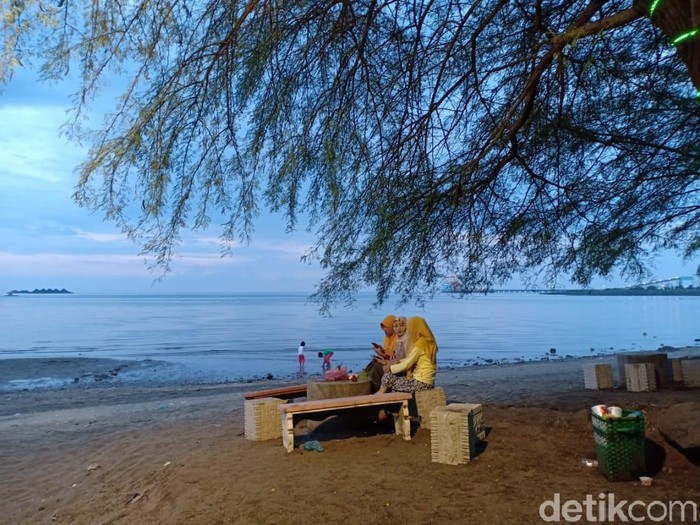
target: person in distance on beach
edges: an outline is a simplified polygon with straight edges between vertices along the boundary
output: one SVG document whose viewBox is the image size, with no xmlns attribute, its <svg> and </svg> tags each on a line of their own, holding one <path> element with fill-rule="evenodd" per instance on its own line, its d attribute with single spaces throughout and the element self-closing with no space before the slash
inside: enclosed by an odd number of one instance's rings
<svg viewBox="0 0 700 525">
<path fill-rule="evenodd" d="M 323 359 L 322 366 L 323 372 L 327 371 L 331 369 L 331 359 L 334 353 L 332 350 L 327 349 L 322 352 L 318 352 L 318 357 Z"/>
<path fill-rule="evenodd" d="M 298 360 L 300 369 L 300 373 L 304 374 L 303 373 L 305 362 L 305 357 L 304 353 L 305 345 L 306 345 L 305 341 L 301 341 L 301 342 L 298 348 Z"/>
</svg>

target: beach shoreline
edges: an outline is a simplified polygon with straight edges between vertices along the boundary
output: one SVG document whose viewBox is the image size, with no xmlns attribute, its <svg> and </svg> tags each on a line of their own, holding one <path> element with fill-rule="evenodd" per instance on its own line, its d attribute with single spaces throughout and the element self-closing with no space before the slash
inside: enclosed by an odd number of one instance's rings
<svg viewBox="0 0 700 525">
<path fill-rule="evenodd" d="M 109 372 L 125 362 L 62 362 L 67 375 L 84 371 L 108 375 L 103 381 L 69 383 L 63 387 L 31 388 L 2 392 L 0 399 L 0 449 L 6 452 L 0 471 L 5 484 L 2 523 L 270 523 L 386 523 L 456 523 L 469 517 L 469 523 L 540 523 L 539 505 L 557 494 L 582 501 L 586 494 L 615 493 L 619 498 L 651 500 L 688 499 L 700 503 L 700 468 L 665 439 L 658 429 L 668 408 L 700 400 L 700 390 L 672 387 L 651 392 L 629 392 L 622 388 L 597 391 L 584 389 L 582 366 L 587 362 L 608 363 L 616 367 L 617 355 L 439 369 L 435 383 L 445 389 L 448 402 L 482 403 L 488 432 L 485 447 L 468 465 L 446 465 L 431 463 L 430 430 L 420 428 L 409 442 L 396 438 L 391 427 L 374 427 L 359 434 L 320 434 L 325 452 L 284 451 L 280 440 L 252 441 L 244 438 L 243 392 L 293 383 L 291 378 L 210 384 L 168 384 L 119 382 Z M 610 482 L 594 469 L 581 466 L 582 458 L 596 457 L 589 408 L 602 402 L 645 411 L 648 438 L 655 460 L 649 468 L 655 483 L 650 487 L 641 487 L 639 482 Z M 393 487 L 406 483 L 427 497 L 407 500 Z M 668 350 L 669 357 L 700 357 L 700 347 Z M 13 377 L 27 376 L 34 363 L 16 364 Z M 126 367 L 118 370 L 116 377 L 130 370 Z"/>
<path fill-rule="evenodd" d="M 264 376 L 251 374 L 234 379 L 215 379 L 211 377 L 189 376 L 174 371 L 182 365 L 178 363 L 151 359 L 131 360 L 112 358 L 74 357 L 27 357 L 0 359 L 0 393 L 6 392 L 68 389 L 109 388 L 184 386 L 200 387 L 218 385 L 231 385 L 265 383 L 291 383 L 322 376 L 320 372 L 312 372 L 275 375 L 270 373 Z M 438 374 L 443 375 L 454 372 L 542 363 L 577 362 L 583 363 L 597 361 L 614 363 L 618 354 L 637 354 L 653 352 L 667 353 L 671 357 L 681 357 L 700 349 L 700 345 L 679 347 L 663 346 L 654 350 L 630 350 L 603 352 L 582 356 L 553 354 L 531 359 L 499 359 L 473 360 L 461 365 L 438 366 Z"/>
<path fill-rule="evenodd" d="M 36 412 L 69 409 L 76 407 L 122 405 L 183 397 L 192 398 L 225 394 L 239 395 L 244 392 L 293 384 L 321 378 L 321 373 L 267 378 L 254 377 L 233 381 L 201 382 L 166 378 L 171 363 L 150 360 L 130 361 L 105 358 L 25 358 L 0 360 L 0 418 Z M 510 362 L 439 368 L 436 375 L 436 385 L 453 388 L 479 388 L 476 402 L 490 403 L 551 406 L 541 386 L 556 380 L 558 391 L 576 395 L 583 387 L 582 367 L 588 363 L 611 364 L 618 384 L 617 356 L 621 354 L 639 354 L 662 351 L 623 352 L 596 356 L 547 358 L 535 361 Z M 666 347 L 663 351 L 670 357 L 700 357 L 700 346 L 679 348 Z M 617 384 L 619 390 L 625 386 Z"/>
</svg>

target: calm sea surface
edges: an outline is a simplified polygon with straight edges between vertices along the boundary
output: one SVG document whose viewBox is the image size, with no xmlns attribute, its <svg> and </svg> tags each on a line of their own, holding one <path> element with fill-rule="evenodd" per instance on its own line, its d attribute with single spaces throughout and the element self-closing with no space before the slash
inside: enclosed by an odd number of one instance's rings
<svg viewBox="0 0 700 525">
<path fill-rule="evenodd" d="M 307 341 L 307 372 L 320 373 L 321 361 L 316 354 L 322 349 L 334 349 L 333 365 L 346 364 L 350 370 L 359 371 L 372 356 L 371 342 L 383 340 L 378 322 L 393 309 L 389 306 L 378 311 L 372 308 L 373 296 L 360 294 L 354 308 L 337 307 L 330 318 L 320 316 L 316 305 L 306 303 L 306 294 L 101 295 L 26 295 L 0 298 L 0 358 L 35 357 L 89 357 L 172 362 L 172 378 L 212 381 L 236 380 L 267 375 L 290 376 L 298 372 L 296 348 L 301 340 Z M 421 309 L 409 305 L 392 313 L 425 316 L 439 342 L 438 366 L 444 367 L 495 361 L 535 360 L 548 356 L 553 348 L 557 357 L 593 355 L 623 350 L 655 350 L 664 345 L 677 346 L 697 345 L 700 337 L 700 297 L 586 297 L 501 293 L 462 298 L 443 293 Z"/>
</svg>

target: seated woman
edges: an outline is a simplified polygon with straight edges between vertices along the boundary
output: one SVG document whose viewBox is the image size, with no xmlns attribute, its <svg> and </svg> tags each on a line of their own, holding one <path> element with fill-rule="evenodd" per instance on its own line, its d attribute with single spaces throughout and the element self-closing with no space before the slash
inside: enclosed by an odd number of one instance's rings
<svg viewBox="0 0 700 525">
<path fill-rule="evenodd" d="M 374 350 L 380 358 L 387 359 L 393 359 L 395 354 L 395 346 L 397 338 L 397 334 L 395 332 L 395 325 L 396 317 L 393 315 L 387 315 L 380 323 L 380 327 L 384 333 L 383 346 L 373 343 Z"/>
<path fill-rule="evenodd" d="M 372 391 L 378 390 L 383 372 L 382 367 L 385 362 L 394 358 L 396 339 L 397 341 L 397 335 L 394 329 L 394 324 L 397 318 L 393 315 L 388 315 L 381 321 L 380 326 L 384 334 L 383 346 L 373 343 L 374 351 L 378 354 L 364 369 L 360 377 L 368 377 L 372 384 Z"/>
<path fill-rule="evenodd" d="M 410 339 L 407 329 L 407 318 L 399 315 L 394 322 L 394 331 L 396 335 L 396 340 L 394 348 L 394 359 L 399 360 L 404 359 L 408 354 Z"/>
<path fill-rule="evenodd" d="M 407 321 L 406 317 L 400 316 L 394 320 L 394 331 L 396 338 L 394 348 L 394 357 L 387 359 L 381 357 L 375 356 L 373 360 L 377 376 L 376 379 L 376 386 L 375 390 L 379 389 L 381 382 L 381 378 L 384 373 L 383 366 L 387 364 L 391 364 L 407 357 L 410 346 L 410 338 L 407 329 Z M 409 370 L 408 377 L 412 376 Z"/>
<path fill-rule="evenodd" d="M 387 362 L 383 367 L 384 374 L 381 379 L 381 384 L 378 394 L 392 391 L 399 392 L 407 392 L 411 393 L 434 388 L 434 384 L 436 369 L 436 356 L 438 348 L 435 338 L 426 321 L 421 317 L 412 317 L 407 320 L 407 330 L 410 341 L 410 348 L 406 357 L 398 361 Z M 399 374 L 406 371 L 405 376 Z"/>
</svg>

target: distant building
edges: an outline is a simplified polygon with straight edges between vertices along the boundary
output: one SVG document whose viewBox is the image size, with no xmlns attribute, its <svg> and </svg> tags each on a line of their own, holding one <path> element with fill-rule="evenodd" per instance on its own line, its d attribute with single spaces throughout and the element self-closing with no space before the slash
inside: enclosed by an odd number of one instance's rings
<svg viewBox="0 0 700 525">
<path fill-rule="evenodd" d="M 693 276 L 675 276 L 677 277 L 670 278 L 663 281 L 662 288 L 681 288 L 698 287 L 698 281 L 697 277 Z"/>
<path fill-rule="evenodd" d="M 634 289 L 644 288 L 651 289 L 662 289 L 685 288 L 700 288 L 700 278 L 697 276 L 675 276 L 664 279 L 657 279 L 647 282 L 638 284 L 628 287 Z"/>
<path fill-rule="evenodd" d="M 678 278 L 679 284 L 682 288 L 695 287 L 700 287 L 700 279 L 696 276 L 683 276 Z"/>
</svg>

